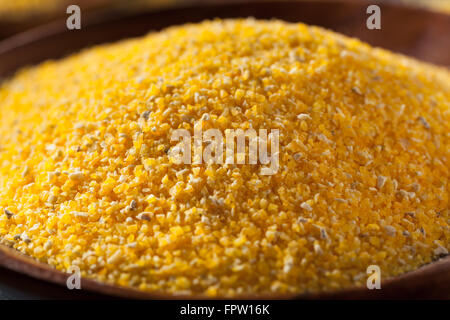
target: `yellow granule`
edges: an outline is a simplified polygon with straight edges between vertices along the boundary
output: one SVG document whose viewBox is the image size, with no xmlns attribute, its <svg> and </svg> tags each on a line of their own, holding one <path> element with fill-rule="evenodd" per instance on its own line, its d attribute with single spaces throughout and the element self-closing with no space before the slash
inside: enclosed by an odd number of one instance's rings
<svg viewBox="0 0 450 320">
<path fill-rule="evenodd" d="M 2 85 L 0 94 L 0 234 L 3 242 L 62 271 L 75 264 L 85 277 L 142 290 L 227 296 L 250 293 L 295 293 L 332 290 L 366 283 L 368 265 L 380 265 L 383 279 L 416 269 L 450 250 L 450 75 L 448 71 L 379 49 L 319 28 L 276 21 L 247 20 L 214 21 L 172 28 L 137 39 L 93 48 L 67 58 L 24 70 Z M 203 128 L 232 129 L 280 129 L 280 170 L 274 175 L 260 176 L 260 165 L 176 165 L 169 161 L 166 151 L 175 144 L 169 140 L 173 130 L 183 127 L 193 133 L 193 123 L 203 118 Z"/>
</svg>

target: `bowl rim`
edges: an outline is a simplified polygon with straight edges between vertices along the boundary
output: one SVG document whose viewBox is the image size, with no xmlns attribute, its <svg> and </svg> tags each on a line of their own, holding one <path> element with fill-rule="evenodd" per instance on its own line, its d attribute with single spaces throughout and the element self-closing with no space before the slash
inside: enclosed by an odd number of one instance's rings
<svg viewBox="0 0 450 320">
<path fill-rule="evenodd" d="M 372 290 L 362 286 L 351 286 L 340 290 L 303 293 L 284 293 L 240 294 L 232 296 L 223 296 L 213 297 L 203 294 L 183 294 L 169 293 L 162 291 L 143 291 L 129 287 L 115 285 L 86 277 L 81 277 L 81 289 L 93 292 L 121 298 L 142 299 L 181 300 L 266 300 L 286 300 L 293 299 L 316 300 L 345 299 L 396 299 L 396 292 L 417 292 L 420 288 L 429 286 L 434 283 L 446 283 L 448 289 L 450 284 L 450 254 L 440 259 L 409 272 L 393 277 L 381 280 L 381 290 Z M 0 266 L 5 268 L 34 278 L 63 286 L 66 286 L 67 280 L 72 274 L 58 270 L 50 265 L 39 261 L 16 250 L 0 242 Z M 445 275 L 445 278 L 437 278 L 436 275 Z"/>
</svg>

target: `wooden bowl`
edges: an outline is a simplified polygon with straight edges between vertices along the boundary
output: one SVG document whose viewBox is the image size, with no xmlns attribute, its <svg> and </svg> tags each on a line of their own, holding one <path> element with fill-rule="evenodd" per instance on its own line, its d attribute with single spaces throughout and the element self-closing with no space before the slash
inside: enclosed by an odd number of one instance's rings
<svg viewBox="0 0 450 320">
<path fill-rule="evenodd" d="M 218 17 L 225 18 L 252 16 L 258 18 L 268 19 L 273 17 L 294 22 L 299 21 L 332 29 L 351 36 L 355 36 L 371 44 L 413 56 L 420 59 L 450 67 L 450 37 L 445 36 L 450 33 L 450 16 L 406 6 L 381 3 L 382 19 L 382 30 L 368 30 L 365 25 L 367 3 L 356 1 L 253 2 L 247 3 L 214 4 L 142 13 L 137 15 L 97 14 L 84 16 L 82 30 L 76 31 L 66 31 L 65 21 L 60 21 L 20 34 L 0 43 L 0 77 L 7 77 L 19 68 L 51 58 L 58 58 L 91 45 L 143 35 L 150 31 L 173 25 Z M 316 299 L 339 299 L 450 298 L 450 256 L 440 260 L 414 271 L 394 278 L 382 280 L 382 290 L 369 290 L 364 287 L 355 287 L 333 292 L 297 295 L 268 295 L 240 296 L 235 298 L 267 298 L 280 299 L 293 298 Z M 68 275 L 36 261 L 0 244 L 0 265 L 7 268 L 33 277 L 65 286 Z M 150 293 L 109 285 L 89 279 L 82 279 L 82 288 L 88 290 L 109 295 L 131 298 L 172 298 L 186 299 L 208 298 L 200 295 L 190 296 L 171 295 L 159 292 Z"/>
</svg>

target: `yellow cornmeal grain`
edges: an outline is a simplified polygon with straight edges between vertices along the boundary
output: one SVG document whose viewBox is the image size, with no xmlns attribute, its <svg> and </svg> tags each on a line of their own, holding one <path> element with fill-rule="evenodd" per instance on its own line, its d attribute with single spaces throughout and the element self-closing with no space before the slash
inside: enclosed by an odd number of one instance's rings
<svg viewBox="0 0 450 320">
<path fill-rule="evenodd" d="M 368 265 L 380 265 L 383 279 L 411 271 L 443 255 L 450 249 L 450 213 L 449 190 L 450 164 L 450 76 L 448 71 L 379 49 L 319 28 L 276 21 L 245 20 L 206 21 L 200 24 L 175 27 L 137 39 L 96 47 L 59 61 L 51 61 L 20 72 L 0 88 L 0 234 L 3 242 L 64 272 L 72 265 L 79 266 L 85 277 L 147 291 L 225 296 L 253 293 L 295 293 L 333 290 L 366 283 Z M 260 176 L 260 165 L 178 165 L 169 161 L 166 151 L 173 146 L 169 136 L 177 127 L 193 131 L 193 123 L 203 118 L 203 129 L 280 129 L 280 170 L 274 175 Z"/>
</svg>

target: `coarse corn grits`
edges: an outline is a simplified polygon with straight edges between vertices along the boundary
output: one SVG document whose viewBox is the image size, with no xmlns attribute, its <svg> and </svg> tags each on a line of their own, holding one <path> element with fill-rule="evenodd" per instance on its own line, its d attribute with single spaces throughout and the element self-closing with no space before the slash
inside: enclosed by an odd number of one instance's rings
<svg viewBox="0 0 450 320">
<path fill-rule="evenodd" d="M 379 265 L 384 279 L 408 272 L 447 254 L 450 247 L 450 72 L 380 49 L 320 28 L 282 22 L 249 20 L 218 20 L 170 28 L 141 38 L 95 47 L 59 61 L 51 61 L 23 70 L 2 85 L 0 94 L 0 236 L 3 243 L 62 271 L 78 265 L 84 277 L 141 290 L 180 294 L 205 294 L 209 296 L 234 296 L 243 294 L 319 292 L 366 284 L 368 265 Z M 174 129 L 183 128 L 192 132 L 194 122 L 202 119 L 203 129 L 278 129 L 280 133 L 280 167 L 276 175 L 259 175 L 260 165 L 176 164 L 169 160 L 170 136 Z"/>
</svg>

